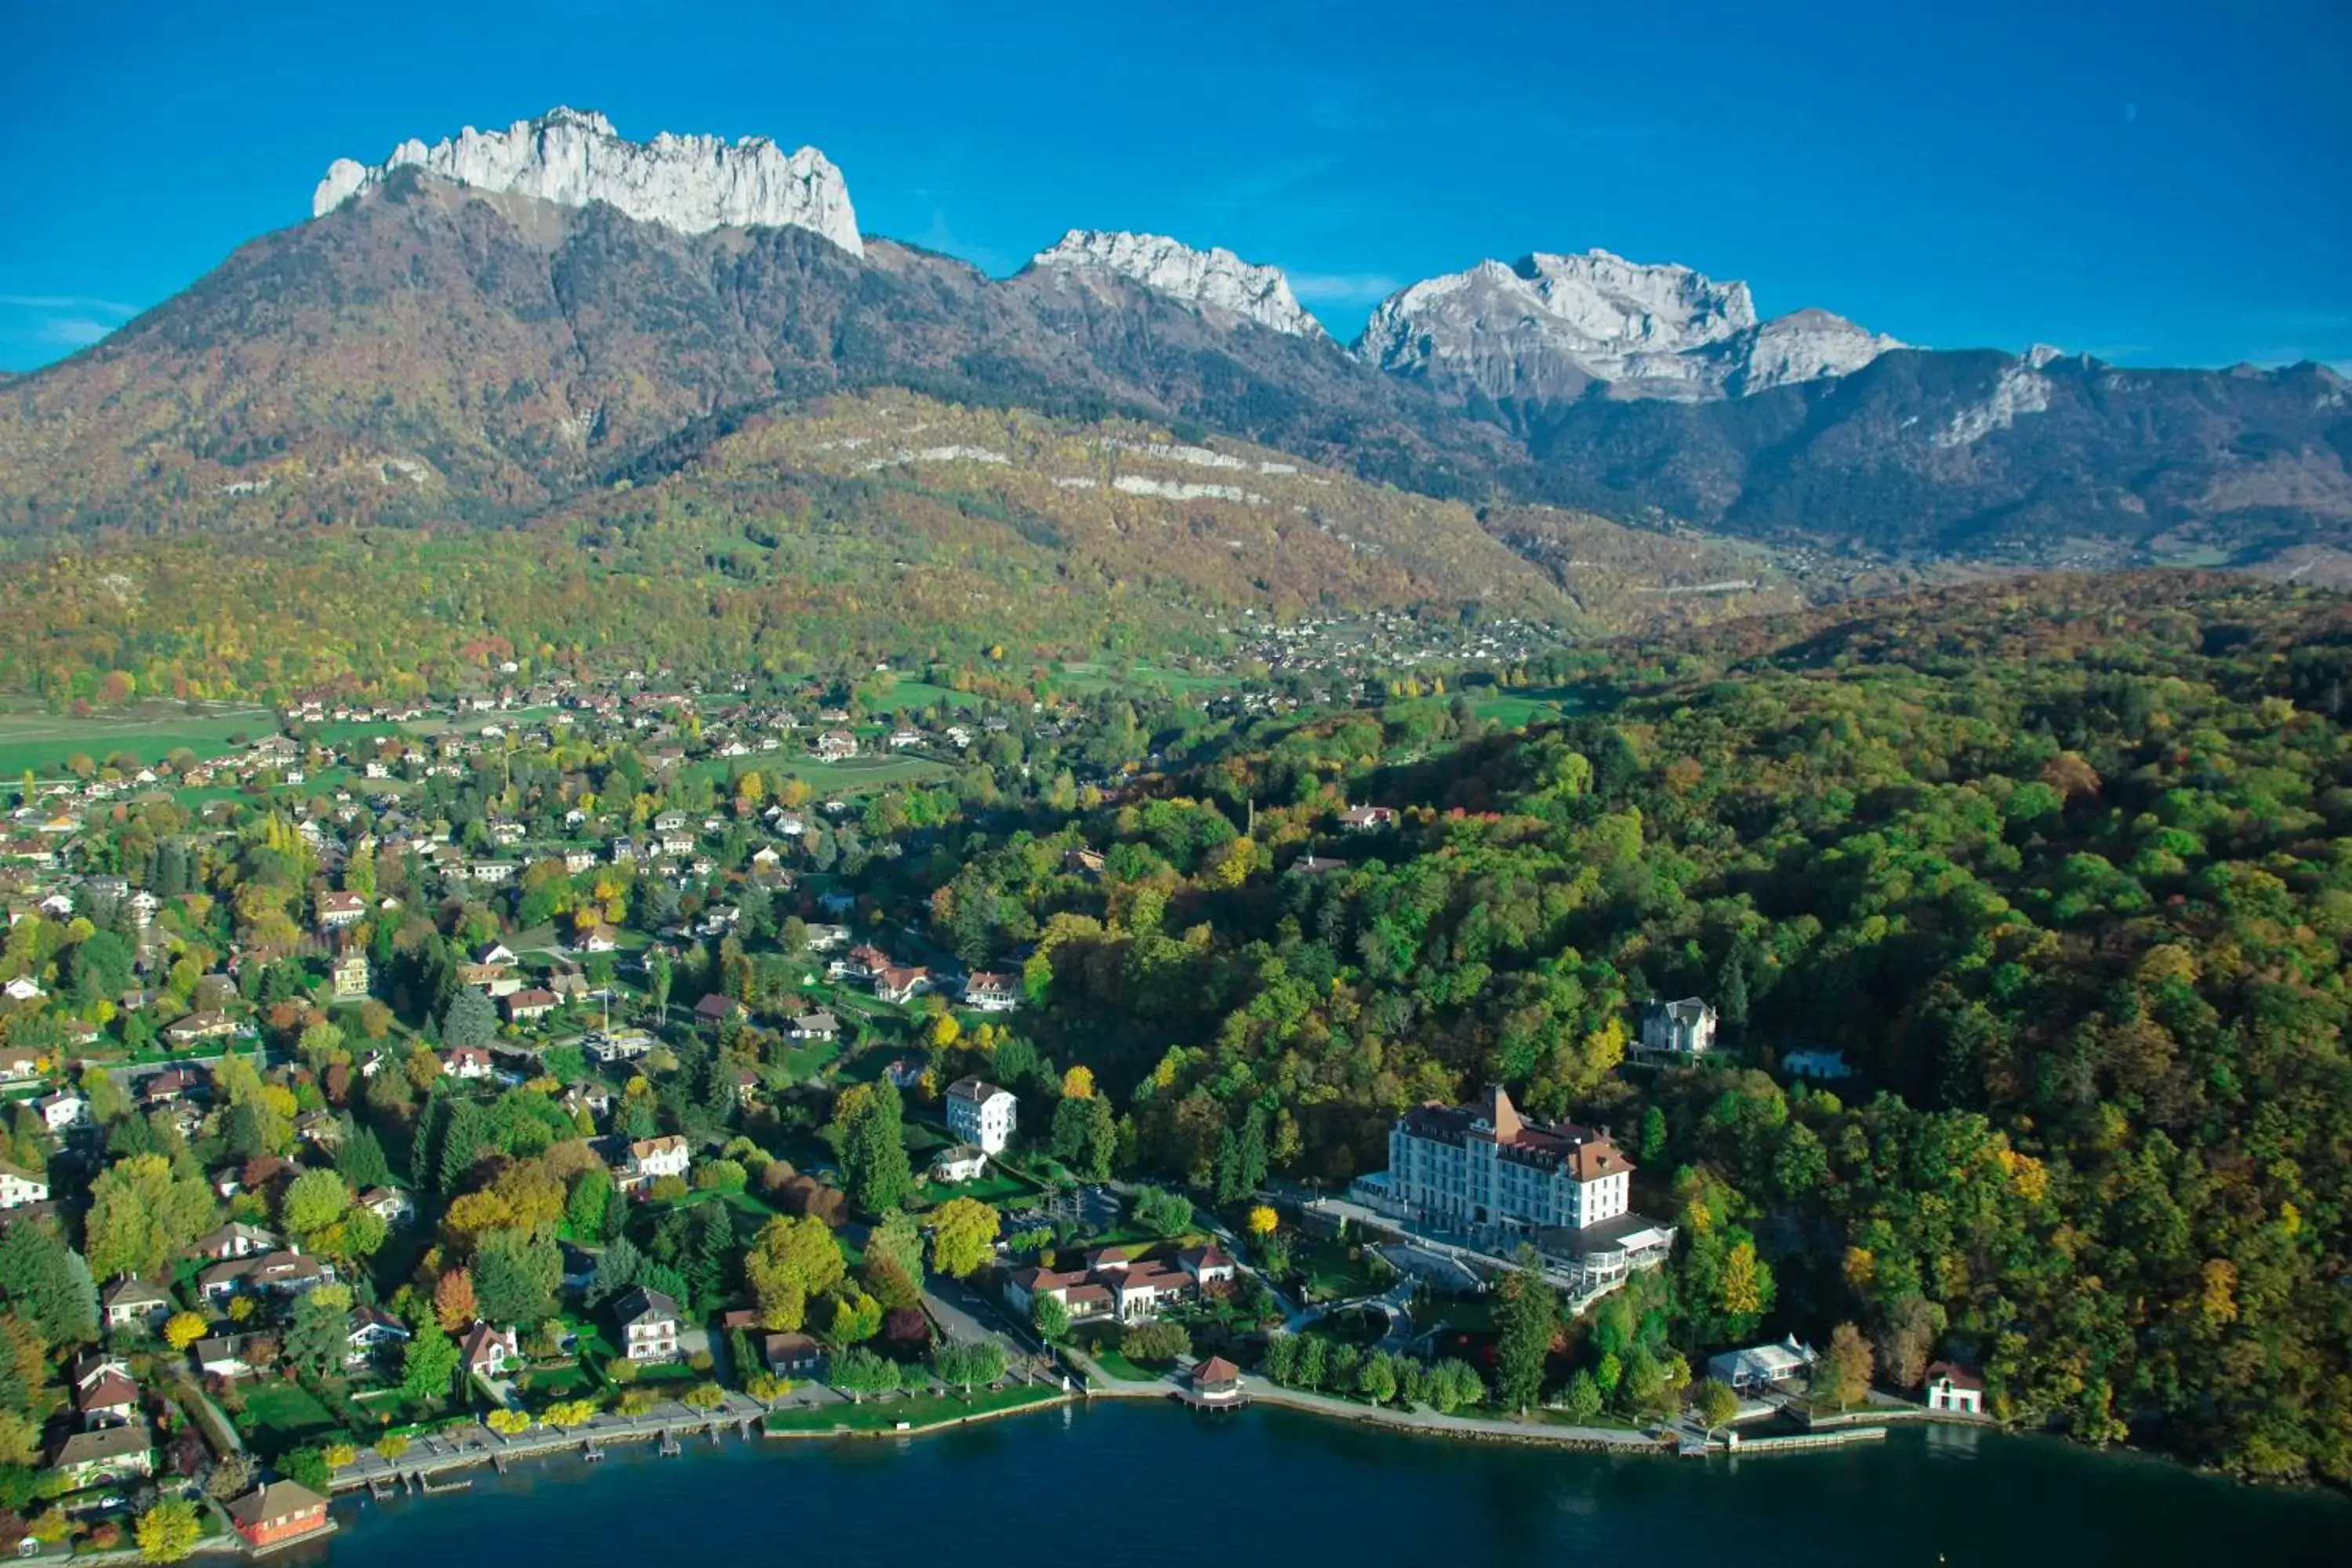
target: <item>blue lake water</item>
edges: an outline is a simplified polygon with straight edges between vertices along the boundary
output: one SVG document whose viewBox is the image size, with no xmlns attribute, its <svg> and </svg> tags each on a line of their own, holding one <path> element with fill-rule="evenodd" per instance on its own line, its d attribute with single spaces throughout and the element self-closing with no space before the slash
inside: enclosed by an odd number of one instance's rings
<svg viewBox="0 0 2352 1568">
<path fill-rule="evenodd" d="M 517 1568 L 517 1564 L 601 1565 L 1000 1563 L 1034 1556 L 1100 1563 L 1194 1556 L 1241 1563 L 1568 1563 L 1580 1557 L 1643 1568 L 1735 1568 L 1739 1565 L 1991 1564 L 2008 1568 L 2352 1563 L 2352 1504 L 2332 1496 L 2266 1492 L 2199 1476 L 2152 1459 L 2089 1453 L 2050 1440 L 1938 1428 L 1897 1431 L 1886 1443 L 1738 1460 L 1602 1457 L 1389 1435 L 1265 1408 L 1210 1420 L 1171 1407 L 1109 1405 L 1037 1413 L 921 1439 L 695 1443 L 676 1458 L 624 1447 L 595 1466 L 569 1458 L 498 1477 L 485 1469 L 466 1493 L 340 1504 L 341 1534 L 272 1560 L 352 1568 Z"/>
</svg>

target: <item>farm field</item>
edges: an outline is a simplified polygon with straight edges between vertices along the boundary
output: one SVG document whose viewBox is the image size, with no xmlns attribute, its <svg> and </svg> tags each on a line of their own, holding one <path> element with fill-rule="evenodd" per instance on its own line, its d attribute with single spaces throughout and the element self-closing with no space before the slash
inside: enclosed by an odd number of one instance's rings
<svg viewBox="0 0 2352 1568">
<path fill-rule="evenodd" d="M 33 711 L 0 712 L 0 775 L 14 777 L 31 768 L 41 778 L 65 777 L 67 760 L 79 753 L 102 765 L 112 752 L 129 752 L 143 763 L 156 762 L 184 745 L 205 757 L 228 749 L 231 735 L 255 739 L 277 732 L 277 720 L 270 710 L 256 707 L 214 708 L 193 713 L 182 703 L 155 703 L 106 715 L 82 718 Z"/>
</svg>

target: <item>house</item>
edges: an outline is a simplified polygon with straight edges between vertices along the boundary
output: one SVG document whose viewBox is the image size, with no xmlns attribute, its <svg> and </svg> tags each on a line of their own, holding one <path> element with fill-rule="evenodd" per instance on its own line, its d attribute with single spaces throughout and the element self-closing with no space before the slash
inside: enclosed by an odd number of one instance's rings
<svg viewBox="0 0 2352 1568">
<path fill-rule="evenodd" d="M 469 1376 L 499 1377 L 504 1374 L 509 1363 L 520 1358 L 516 1334 L 512 1328 L 499 1328 L 486 1322 L 477 1322 L 461 1340 L 461 1368 Z"/>
<path fill-rule="evenodd" d="M 276 1250 L 283 1245 L 278 1237 L 266 1229 L 241 1222 L 231 1222 L 216 1228 L 191 1245 L 190 1250 L 193 1255 L 217 1260 L 246 1258 Z"/>
<path fill-rule="evenodd" d="M 1351 807 L 1342 813 L 1339 820 L 1342 826 L 1351 832 L 1371 831 L 1394 826 L 1399 817 L 1394 808 L 1376 805 Z"/>
<path fill-rule="evenodd" d="M 805 938 L 808 950 L 813 952 L 831 952 L 845 947 L 848 942 L 851 934 L 848 928 L 840 924 L 811 922 L 805 926 Z"/>
<path fill-rule="evenodd" d="M 231 1523 L 253 1549 L 269 1547 L 291 1540 L 332 1531 L 326 1500 L 293 1480 L 280 1480 L 264 1485 L 226 1505 Z"/>
<path fill-rule="evenodd" d="M 125 1424 L 74 1433 L 58 1445 L 50 1460 L 50 1467 L 66 1482 L 67 1489 L 75 1489 L 109 1480 L 152 1477 L 154 1471 L 153 1436 L 146 1422 L 134 1419 Z"/>
<path fill-rule="evenodd" d="M 1008 1012 L 1017 1009 L 1024 998 L 1023 987 L 1017 977 L 1007 973 L 979 971 L 971 973 L 965 982 L 962 998 L 967 1006 L 984 1012 Z"/>
<path fill-rule="evenodd" d="M 1825 1082 L 1848 1079 L 1855 1076 L 1855 1069 L 1847 1061 L 1842 1050 L 1822 1048 L 1804 1048 L 1785 1053 L 1780 1061 L 1781 1068 L 1792 1077 Z"/>
<path fill-rule="evenodd" d="M 502 942 L 493 940 L 488 942 L 476 944 L 468 952 L 468 961 L 474 964 L 509 966 L 518 962 L 518 955 Z"/>
<path fill-rule="evenodd" d="M 614 952 L 618 947 L 619 934 L 616 929 L 609 925 L 600 923 L 592 927 L 579 940 L 579 947 L 583 952 L 593 953 Z"/>
<path fill-rule="evenodd" d="M 1737 1393 L 1746 1393 L 1791 1383 L 1806 1375 L 1818 1358 L 1816 1352 L 1790 1336 L 1780 1342 L 1721 1352 L 1708 1359 L 1708 1376 L 1731 1387 Z"/>
<path fill-rule="evenodd" d="M 358 1194 L 357 1205 L 375 1214 L 389 1225 L 397 1225 L 413 1221 L 417 1211 L 409 1193 L 396 1187 L 374 1186 Z"/>
<path fill-rule="evenodd" d="M 1007 1303 L 1014 1311 L 1025 1317 L 1033 1313 L 1034 1301 L 1041 1297 L 1059 1300 L 1073 1322 L 1109 1314 L 1113 1306 L 1109 1289 L 1081 1271 L 1056 1270 L 1036 1266 L 1014 1272 L 1006 1281 L 1005 1293 Z"/>
<path fill-rule="evenodd" d="M 111 1283 L 100 1296 L 100 1305 L 107 1329 L 111 1330 L 138 1325 L 154 1326 L 170 1315 L 173 1305 L 166 1291 L 151 1282 L 127 1276 Z"/>
<path fill-rule="evenodd" d="M 633 1142 L 626 1146 L 622 1163 L 614 1173 L 615 1185 L 624 1192 L 633 1192 L 666 1176 L 685 1176 L 692 1160 L 686 1139 L 675 1134 Z"/>
<path fill-rule="evenodd" d="M 449 1048 L 443 1059 L 443 1071 L 452 1079 L 459 1080 L 477 1080 L 490 1078 L 493 1072 L 491 1058 L 486 1047 L 472 1046 L 459 1046 Z"/>
<path fill-rule="evenodd" d="M 929 971 L 924 967 L 887 967 L 874 977 L 874 994 L 879 1000 L 901 1005 L 932 988 Z"/>
<path fill-rule="evenodd" d="M 190 1014 L 165 1026 L 162 1034 L 171 1048 L 182 1048 L 233 1036 L 236 1031 L 236 1024 L 224 1013 L 214 1011 L 202 1011 Z"/>
<path fill-rule="evenodd" d="M 244 1353 L 251 1335 L 206 1337 L 196 1342 L 191 1348 L 199 1369 L 205 1375 L 226 1378 L 246 1375 L 255 1370 Z"/>
<path fill-rule="evenodd" d="M 77 1127 L 91 1124 L 92 1119 L 88 1100 L 77 1091 L 65 1090 L 39 1099 L 34 1102 L 48 1130 L 53 1132 L 62 1132 Z"/>
<path fill-rule="evenodd" d="M 1983 1414 L 1984 1380 L 1979 1373 L 1948 1362 L 1931 1363 L 1925 1371 L 1924 1401 L 1928 1410 L 1979 1415 Z"/>
<path fill-rule="evenodd" d="M 1062 867 L 1067 872 L 1089 879 L 1097 879 L 1103 875 L 1107 862 L 1102 853 L 1080 846 L 1066 851 Z"/>
<path fill-rule="evenodd" d="M 25 1082 L 38 1077 L 41 1070 L 42 1053 L 31 1047 L 21 1046 L 0 1047 L 0 1082 L 10 1083 Z"/>
<path fill-rule="evenodd" d="M 1643 1052 L 1657 1056 L 1687 1058 L 1703 1055 L 1713 1047 L 1718 1021 L 1717 1011 L 1702 999 L 1693 997 L 1674 1001 L 1653 1001 L 1644 1005 L 1640 1026 L 1640 1046 Z"/>
<path fill-rule="evenodd" d="M 1010 1091 L 975 1077 L 965 1077 L 950 1085 L 946 1097 L 947 1120 L 950 1131 L 961 1142 L 975 1144 L 990 1155 L 1001 1154 L 1007 1146 L 1017 1121 L 1017 1100 Z"/>
<path fill-rule="evenodd" d="M 368 901 L 363 895 L 344 891 L 320 891 L 315 898 L 315 923 L 321 931 L 336 931 L 357 923 L 364 919 L 368 912 Z"/>
<path fill-rule="evenodd" d="M 138 1418 L 140 1395 L 137 1386 L 121 1373 L 110 1372 L 76 1389 L 73 1399 L 82 1429 L 90 1430 L 128 1426 Z"/>
<path fill-rule="evenodd" d="M 622 1331 L 627 1358 L 634 1363 L 673 1360 L 678 1353 L 677 1341 L 679 1312 L 676 1301 L 661 1291 L 638 1286 L 621 1298 L 615 1307 L 616 1321 Z"/>
<path fill-rule="evenodd" d="M 817 738 L 814 748 L 818 757 L 823 761 L 836 762 L 854 757 L 857 754 L 858 742 L 848 731 L 836 729 L 825 731 Z"/>
<path fill-rule="evenodd" d="M 855 980 L 870 980 L 892 967 L 892 961 L 887 955 L 870 944 L 861 944 L 849 950 L 843 957 L 827 967 L 835 977 Z"/>
<path fill-rule="evenodd" d="M 894 1087 L 903 1091 L 912 1090 L 919 1087 L 928 1069 L 924 1058 L 918 1057 L 903 1057 L 895 1059 L 885 1068 L 885 1075 Z"/>
<path fill-rule="evenodd" d="M 50 1192 L 49 1184 L 44 1179 L 10 1163 L 0 1162 L 0 1211 L 47 1201 Z"/>
<path fill-rule="evenodd" d="M 517 992 L 504 998 L 503 1005 L 508 1021 L 516 1023 L 537 1020 L 545 1016 L 556 1007 L 558 999 L 551 990 L 531 988 Z"/>
<path fill-rule="evenodd" d="M 363 1368 L 411 1338 L 410 1331 L 397 1319 L 373 1305 L 360 1304 L 352 1308 L 348 1321 L 345 1366 L 352 1368 Z"/>
<path fill-rule="evenodd" d="M 807 1335 L 794 1332 L 772 1332 L 763 1336 L 761 1342 L 762 1358 L 771 1373 L 779 1376 L 812 1377 L 817 1375 L 822 1366 L 822 1352 L 816 1342 Z"/>
<path fill-rule="evenodd" d="M 793 1017 L 788 1024 L 785 1031 L 791 1038 L 832 1040 L 839 1036 L 838 1019 L 830 1011 L 819 1010 Z"/>
<path fill-rule="evenodd" d="M 576 1117 L 584 1110 L 593 1120 L 600 1120 L 609 1115 L 613 1108 L 614 1098 L 609 1087 L 598 1081 L 584 1079 L 568 1086 L 560 1103 L 566 1113 Z"/>
<path fill-rule="evenodd" d="M 40 1000 L 47 994 L 37 983 L 28 977 L 17 976 L 0 985 L 0 995 L 4 995 L 9 1000 L 18 1002 L 29 1002 Z"/>
<path fill-rule="evenodd" d="M 930 1180 L 942 1184 L 954 1184 L 974 1180 L 985 1173 L 989 1157 L 978 1145 L 966 1143 L 954 1146 L 941 1152 L 929 1166 Z"/>
<path fill-rule="evenodd" d="M 240 1293 L 267 1293 L 286 1296 L 299 1295 L 337 1278 L 333 1267 L 324 1261 L 289 1249 L 218 1262 L 197 1276 L 198 1289 L 207 1302 L 218 1307 Z"/>
<path fill-rule="evenodd" d="M 372 977 L 369 959 L 364 952 L 353 952 L 338 957 L 331 967 L 332 995 L 337 1002 L 362 1000 L 368 995 Z"/>
<path fill-rule="evenodd" d="M 742 1018 L 746 1010 L 740 1001 L 721 994 L 712 994 L 702 998 L 692 1011 L 697 1026 L 718 1026 Z"/>
<path fill-rule="evenodd" d="M 583 1045 L 589 1055 L 600 1063 L 608 1065 L 635 1060 L 649 1054 L 656 1045 L 654 1037 L 645 1030 L 625 1029 L 607 1033 L 593 1034 L 585 1037 Z"/>
<path fill-rule="evenodd" d="M 900 728 L 893 731 L 888 739 L 888 745 L 893 750 L 902 750 L 919 745 L 923 740 L 919 732 L 910 729 Z"/>
<path fill-rule="evenodd" d="M 1409 1110 L 1391 1130 L 1387 1179 L 1392 1201 L 1407 1215 L 1475 1233 L 1582 1230 L 1628 1213 L 1632 1165 L 1604 1131 L 1525 1118 L 1499 1085 L 1491 1087 L 1485 1101 L 1452 1108 L 1432 1102 Z"/>
<path fill-rule="evenodd" d="M 1235 1278 L 1237 1270 L 1234 1259 L 1213 1243 L 1183 1249 L 1178 1256 L 1178 1263 L 1192 1279 L 1196 1288 L 1206 1288 L 1229 1282 Z"/>
<path fill-rule="evenodd" d="M 1239 1402 L 1244 1396 L 1242 1375 L 1237 1366 L 1221 1356 L 1213 1356 L 1193 1367 L 1190 1378 L 1192 1395 L 1196 1403 L 1209 1405 L 1228 1405 Z"/>
</svg>

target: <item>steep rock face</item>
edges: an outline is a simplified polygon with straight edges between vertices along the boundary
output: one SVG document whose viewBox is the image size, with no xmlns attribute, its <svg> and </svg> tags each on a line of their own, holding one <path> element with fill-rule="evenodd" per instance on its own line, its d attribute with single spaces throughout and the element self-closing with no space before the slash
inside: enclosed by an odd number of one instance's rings
<svg viewBox="0 0 2352 1568">
<path fill-rule="evenodd" d="M 1608 383 L 1614 395 L 1693 400 L 1744 395 L 1797 382 L 1851 373 L 1897 343 L 1823 311 L 1811 310 L 1760 323 L 1745 283 L 1720 283 L 1684 266 L 1640 264 L 1598 249 L 1580 255 L 1533 254 L 1510 266 L 1491 260 L 1462 273 L 1419 282 L 1381 304 L 1355 348 L 1359 357 L 1391 374 L 1422 380 L 1446 395 L 1523 404 L 1558 402 L 1580 395 L 1594 382 Z"/>
<path fill-rule="evenodd" d="M 559 108 L 538 119 L 517 122 L 503 132 L 482 132 L 471 128 L 429 147 L 416 139 L 403 142 L 381 166 L 337 159 L 313 195 L 313 216 L 323 216 L 354 195 L 379 185 L 395 169 L 413 166 L 479 189 L 517 193 L 572 207 L 605 201 L 628 216 L 692 235 L 721 227 L 795 226 L 817 233 L 853 255 L 864 252 L 849 195 L 839 170 L 814 147 L 788 153 L 763 137 L 729 144 L 716 137 L 660 134 L 646 144 L 624 140 L 604 115 Z"/>
<path fill-rule="evenodd" d="M 1289 335 L 1320 339 L 1328 335 L 1318 321 L 1297 302 L 1284 274 L 1275 267 L 1250 264 L 1221 247 L 1200 251 L 1167 237 L 1127 232 L 1072 229 L 1053 246 L 1034 256 L 1030 266 L 1035 268 L 1098 268 L 1121 275 L 1166 295 L 1197 305 L 1216 308 Z"/>
</svg>

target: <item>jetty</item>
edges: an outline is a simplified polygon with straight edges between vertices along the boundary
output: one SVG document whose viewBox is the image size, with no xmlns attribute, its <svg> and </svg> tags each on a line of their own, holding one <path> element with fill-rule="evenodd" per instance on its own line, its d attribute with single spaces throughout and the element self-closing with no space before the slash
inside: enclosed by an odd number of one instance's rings
<svg viewBox="0 0 2352 1568">
<path fill-rule="evenodd" d="M 610 1444 L 650 1441 L 664 1456 L 681 1453 L 683 1438 L 702 1435 L 719 1444 L 730 1430 L 747 1437 L 754 1436 L 767 1407 L 741 1394 L 730 1394 L 725 1404 L 706 1412 L 674 1401 L 637 1417 L 606 1413 L 578 1427 L 541 1427 L 512 1436 L 498 1435 L 478 1421 L 416 1436 L 396 1461 L 362 1448 L 353 1463 L 336 1471 L 330 1485 L 335 1492 L 363 1489 L 381 1501 L 404 1491 L 431 1494 L 464 1489 L 471 1479 L 447 1478 L 459 1471 L 488 1466 L 502 1475 L 515 1460 L 575 1452 L 590 1462 L 601 1459 Z"/>
<path fill-rule="evenodd" d="M 1883 1426 L 1847 1426 L 1756 1438 L 1740 1438 L 1736 1433 L 1728 1451 L 1739 1455 L 1790 1452 L 1831 1447 L 1885 1440 L 1890 1429 Z"/>
</svg>

